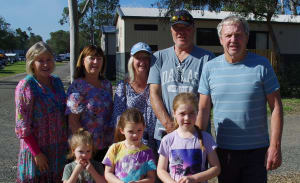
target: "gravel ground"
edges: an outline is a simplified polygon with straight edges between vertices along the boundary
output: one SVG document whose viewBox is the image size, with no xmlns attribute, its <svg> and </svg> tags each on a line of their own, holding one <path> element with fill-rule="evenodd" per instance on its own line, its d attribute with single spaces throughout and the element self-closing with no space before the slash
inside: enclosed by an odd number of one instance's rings
<svg viewBox="0 0 300 183">
<path fill-rule="evenodd" d="M 15 113 L 14 98 L 14 90 L 18 81 L 23 78 L 26 74 L 19 74 L 15 76 L 0 79 L 0 128 L 0 160 L 0 183 L 11 183 L 15 181 L 17 166 L 17 156 L 19 148 L 19 142 L 15 135 L 14 130 L 15 123 L 14 118 Z M 285 116 L 285 123 L 282 141 L 283 163 L 279 169 L 269 172 L 268 177 L 269 183 L 300 183 L 300 142 L 299 144 L 300 136 L 300 127 L 299 123 L 300 119 L 300 114 L 292 115 Z M 61 77 L 65 85 L 68 85 L 69 77 L 69 66 L 67 63 L 66 65 L 57 67 L 55 73 L 56 74 Z M 216 183 L 217 179 L 209 180 L 209 183 Z"/>
<path fill-rule="evenodd" d="M 300 142 L 299 144 L 300 136 L 300 124 L 299 126 L 300 119 L 300 115 L 298 114 L 296 115 L 288 115 L 284 117 L 284 127 L 282 141 L 282 151 L 283 161 L 281 166 L 277 170 L 271 171 L 268 172 L 268 183 L 300 183 Z M 216 178 L 214 179 L 209 181 L 209 183 L 217 183 L 217 179 Z"/>
</svg>

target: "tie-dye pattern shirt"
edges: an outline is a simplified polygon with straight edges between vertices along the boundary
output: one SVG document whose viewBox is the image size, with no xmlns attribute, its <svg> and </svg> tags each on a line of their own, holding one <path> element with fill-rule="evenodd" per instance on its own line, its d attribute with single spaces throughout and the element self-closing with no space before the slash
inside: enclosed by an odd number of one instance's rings
<svg viewBox="0 0 300 183">
<path fill-rule="evenodd" d="M 112 167 L 113 165 L 115 168 L 115 176 L 126 183 L 132 181 L 137 181 L 144 178 L 147 174 L 148 171 L 156 170 L 156 167 L 152 150 L 147 146 L 143 144 L 139 149 L 133 149 L 135 150 L 128 149 L 125 145 L 125 141 L 121 141 L 123 142 L 116 143 L 111 146 L 108 151 L 103 161 L 102 162 L 104 165 Z"/>
</svg>

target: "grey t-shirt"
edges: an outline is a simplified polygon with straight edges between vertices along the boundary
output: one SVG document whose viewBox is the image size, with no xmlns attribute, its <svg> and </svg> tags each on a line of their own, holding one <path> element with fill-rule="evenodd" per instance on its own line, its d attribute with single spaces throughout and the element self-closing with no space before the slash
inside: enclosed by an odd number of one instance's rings
<svg viewBox="0 0 300 183">
<path fill-rule="evenodd" d="M 184 61 L 180 62 L 174 50 L 174 46 L 160 51 L 155 52 L 153 56 L 152 63 L 148 79 L 148 84 L 160 84 L 162 91 L 162 99 L 165 107 L 167 111 L 170 116 L 172 115 L 172 105 L 174 97 L 179 93 L 184 92 L 192 92 L 198 96 L 198 88 L 202 71 L 203 65 L 208 61 L 215 57 L 214 54 L 201 48 L 194 46 L 190 54 Z M 161 136 L 158 129 L 164 129 L 161 123 L 157 120 L 155 129 L 154 138 L 160 140 Z"/>
<path fill-rule="evenodd" d="M 77 163 L 74 161 L 66 165 L 65 166 L 63 174 L 62 181 L 68 180 L 70 177 L 73 171 L 74 170 Z M 91 175 L 87 170 L 83 170 L 79 175 L 78 178 L 77 183 L 87 182 L 90 183 L 94 183 L 93 177 Z M 99 162 L 91 160 L 90 161 L 96 171 L 101 175 L 105 174 L 102 166 Z"/>
</svg>

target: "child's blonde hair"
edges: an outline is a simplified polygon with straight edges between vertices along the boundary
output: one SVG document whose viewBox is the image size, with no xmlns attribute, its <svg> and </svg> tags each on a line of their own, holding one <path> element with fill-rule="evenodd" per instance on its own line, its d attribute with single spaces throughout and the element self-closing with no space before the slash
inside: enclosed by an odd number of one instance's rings
<svg viewBox="0 0 300 183">
<path fill-rule="evenodd" d="M 118 120 L 117 126 L 115 130 L 114 142 L 119 142 L 125 140 L 125 136 L 120 132 L 121 128 L 123 131 L 127 122 L 128 124 L 128 122 L 137 124 L 141 123 L 145 126 L 144 118 L 142 113 L 138 110 L 135 108 L 130 108 L 125 111 L 125 113 L 124 111 L 120 117 L 119 122 Z"/>
<path fill-rule="evenodd" d="M 179 105 L 184 104 L 189 104 L 193 106 L 196 113 L 198 112 L 198 99 L 195 94 L 191 93 L 183 92 L 184 93 L 180 93 L 174 98 L 172 107 L 173 109 L 174 114 L 175 112 L 179 106 Z M 197 132 L 200 143 L 200 146 L 203 152 L 204 150 L 205 152 L 205 148 L 203 142 L 202 130 L 197 126 L 196 125 L 194 126 Z M 175 122 L 174 129 L 177 129 L 179 126 L 175 118 L 174 119 L 174 124 Z"/>
<path fill-rule="evenodd" d="M 93 138 L 91 134 L 87 131 L 82 128 L 79 128 L 76 133 L 72 135 L 72 136 L 69 140 L 70 151 L 68 155 L 67 156 L 68 159 L 73 159 L 75 155 L 74 154 L 74 150 L 80 145 L 86 145 L 91 147 L 92 153 L 93 155 L 94 149 Z"/>
</svg>

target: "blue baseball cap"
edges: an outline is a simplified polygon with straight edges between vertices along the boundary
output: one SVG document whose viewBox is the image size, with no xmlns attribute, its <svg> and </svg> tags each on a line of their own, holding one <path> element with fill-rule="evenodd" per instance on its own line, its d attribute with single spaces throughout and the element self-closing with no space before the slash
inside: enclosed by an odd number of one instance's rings
<svg viewBox="0 0 300 183">
<path fill-rule="evenodd" d="M 150 54 L 152 54 L 152 51 L 149 45 L 145 43 L 141 42 L 139 42 L 134 45 L 133 46 L 131 49 L 131 52 L 130 53 L 132 56 L 136 54 L 137 52 L 144 51 Z"/>
<path fill-rule="evenodd" d="M 171 26 L 175 25 L 176 24 L 180 24 L 178 23 L 183 24 L 189 26 L 194 24 L 194 20 L 192 16 L 188 11 L 184 10 L 178 10 L 180 11 L 176 11 L 175 13 L 170 19 Z"/>
</svg>

